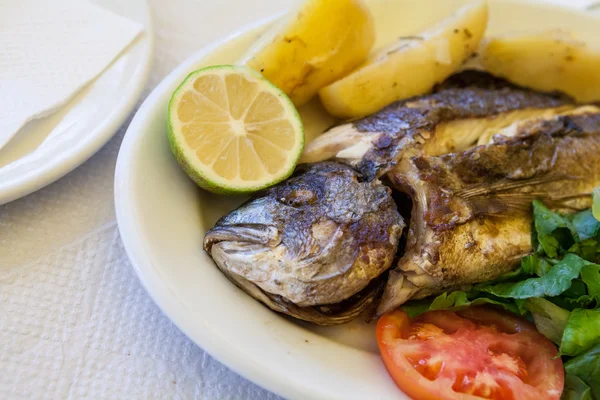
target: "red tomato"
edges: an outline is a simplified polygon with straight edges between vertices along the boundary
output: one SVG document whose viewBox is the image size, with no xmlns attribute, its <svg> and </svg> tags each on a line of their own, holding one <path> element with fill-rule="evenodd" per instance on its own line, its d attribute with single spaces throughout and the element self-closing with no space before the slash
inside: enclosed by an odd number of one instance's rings
<svg viewBox="0 0 600 400">
<path fill-rule="evenodd" d="M 404 392 L 416 400 L 492 399 L 497 400 L 559 400 L 564 384 L 564 370 L 560 357 L 555 358 L 557 350 L 553 343 L 536 331 L 533 325 L 513 315 L 482 307 L 473 307 L 465 311 L 457 313 L 448 311 L 431 311 L 410 320 L 404 311 L 397 310 L 381 317 L 377 325 L 377 340 L 384 363 L 394 381 Z"/>
</svg>

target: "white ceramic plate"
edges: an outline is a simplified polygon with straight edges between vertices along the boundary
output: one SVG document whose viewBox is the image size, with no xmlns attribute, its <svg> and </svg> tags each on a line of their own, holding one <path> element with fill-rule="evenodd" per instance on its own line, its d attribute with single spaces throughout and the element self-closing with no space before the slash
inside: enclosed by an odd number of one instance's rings
<svg viewBox="0 0 600 400">
<path fill-rule="evenodd" d="M 116 132 L 135 105 L 146 82 L 151 61 L 152 47 L 152 28 L 146 0 L 133 0 L 125 2 L 117 0 L 93 0 L 99 6 L 143 24 L 144 30 L 106 70 L 95 80 L 58 111 L 47 117 L 30 122 L 4 147 L 0 151 L 0 205 L 28 194 L 45 186 L 66 174 L 84 162 L 104 145 Z"/>
<path fill-rule="evenodd" d="M 216 358 L 247 378 L 272 391 L 291 399 L 394 399 L 405 398 L 388 376 L 379 358 L 374 337 L 374 328 L 359 321 L 341 327 L 321 328 L 297 322 L 272 312 L 239 290 L 222 275 L 202 248 L 203 235 L 219 217 L 238 205 L 241 200 L 212 195 L 198 189 L 179 167 L 170 152 L 166 134 L 166 110 L 170 95 L 187 74 L 200 67 L 220 63 L 233 63 L 266 26 L 266 21 L 199 52 L 171 73 L 147 98 L 129 127 L 118 158 L 115 186 L 115 199 L 119 226 L 128 255 L 144 286 L 155 301 L 186 335 Z M 491 0 L 491 18 L 488 33 L 494 34 L 510 30 L 560 28 L 571 29 L 590 41 L 598 40 L 599 21 L 591 16 L 536 1 L 520 2 L 505 0 Z M 369 4 L 376 20 L 379 44 L 400 36 L 412 34 L 448 14 L 465 0 L 371 0 Z M 309 139 L 331 123 L 316 102 L 301 110 Z"/>
</svg>

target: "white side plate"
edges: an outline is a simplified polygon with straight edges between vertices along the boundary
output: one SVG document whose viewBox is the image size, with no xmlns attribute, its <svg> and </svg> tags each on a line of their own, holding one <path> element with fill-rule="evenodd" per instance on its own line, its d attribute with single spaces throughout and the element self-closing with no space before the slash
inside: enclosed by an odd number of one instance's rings
<svg viewBox="0 0 600 400">
<path fill-rule="evenodd" d="M 94 0 L 97 5 L 143 24 L 144 30 L 101 75 L 58 111 L 47 117 L 29 123 L 4 147 L 0 151 L 0 205 L 28 194 L 45 186 L 66 174 L 84 162 L 103 146 L 116 132 L 135 105 L 145 85 L 150 67 L 152 51 L 152 29 L 148 8 L 145 0 L 135 0 L 124 2 L 113 0 Z"/>
<path fill-rule="evenodd" d="M 378 355 L 373 326 L 358 321 L 340 327 L 322 328 L 295 321 L 272 312 L 235 287 L 222 275 L 202 248 L 203 235 L 219 217 L 238 205 L 241 199 L 215 196 L 199 190 L 183 172 L 171 154 L 166 135 L 166 109 L 171 94 L 188 73 L 203 66 L 235 62 L 266 25 L 266 21 L 244 30 L 233 37 L 203 50 L 174 70 L 147 98 L 129 127 L 118 158 L 115 186 L 115 195 L 118 223 L 127 252 L 141 281 L 153 299 L 185 334 L 219 360 L 252 381 L 287 398 L 304 399 L 406 399 L 389 377 Z M 595 40 L 600 37 L 598 20 L 583 13 L 536 1 L 491 0 L 491 19 L 488 33 L 492 34 L 515 30 L 542 29 L 561 27 L 577 32 L 586 39 Z M 466 0 L 373 0 L 369 2 L 375 17 L 379 44 L 414 33 L 447 15 Z M 309 139 L 332 123 L 315 101 L 301 110 Z"/>
</svg>

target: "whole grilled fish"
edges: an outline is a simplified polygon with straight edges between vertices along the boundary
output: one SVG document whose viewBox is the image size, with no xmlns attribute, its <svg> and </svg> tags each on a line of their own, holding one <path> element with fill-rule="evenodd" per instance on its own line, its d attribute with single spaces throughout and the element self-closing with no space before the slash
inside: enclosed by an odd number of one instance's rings
<svg viewBox="0 0 600 400">
<path fill-rule="evenodd" d="M 391 190 L 376 180 L 365 182 L 355 170 L 342 164 L 327 162 L 298 167 L 293 177 L 278 185 L 265 191 L 218 221 L 214 228 L 206 233 L 203 246 L 218 266 L 235 284 L 272 309 L 297 318 L 324 325 L 343 323 L 352 319 L 369 307 L 380 293 L 384 282 L 379 277 L 392 265 L 404 223 L 391 196 Z"/>
<path fill-rule="evenodd" d="M 465 150 L 488 140 L 494 132 L 505 128 L 517 121 L 532 118 L 547 117 L 575 108 L 573 101 L 565 96 L 539 93 L 513 85 L 504 80 L 479 71 L 466 71 L 451 77 L 430 94 L 397 102 L 371 116 L 332 128 L 306 146 L 301 161 L 310 163 L 325 160 L 335 160 L 353 166 L 369 180 L 385 174 L 403 157 L 422 154 L 437 155 Z"/>
<path fill-rule="evenodd" d="M 412 196 L 413 206 L 405 254 L 400 259 L 397 266 L 390 274 L 378 314 L 391 310 L 409 299 L 419 298 L 478 282 L 494 279 L 519 265 L 521 258 L 532 252 L 531 233 L 532 216 L 531 202 L 538 197 L 552 208 L 564 212 L 584 209 L 591 206 L 590 192 L 600 184 L 600 109 L 593 106 L 582 106 L 565 115 L 519 122 L 493 136 L 490 144 L 478 146 L 466 151 L 439 156 L 424 155 L 402 158 L 388 175 L 394 187 Z"/>
<path fill-rule="evenodd" d="M 431 94 L 395 103 L 375 115 L 333 128 L 308 145 L 302 161 L 332 159 L 351 165 L 369 177 L 386 175 L 393 186 L 410 197 L 413 203 L 405 253 L 391 272 L 378 313 L 386 312 L 412 298 L 421 298 L 452 288 L 492 279 L 514 268 L 531 251 L 530 228 L 531 201 L 540 197 L 556 210 L 569 211 L 589 207 L 591 189 L 599 184 L 600 156 L 597 143 L 600 130 L 596 123 L 598 110 L 595 106 L 579 107 L 565 96 L 539 93 L 521 88 L 482 72 L 468 71 L 456 75 L 441 85 Z"/>
</svg>

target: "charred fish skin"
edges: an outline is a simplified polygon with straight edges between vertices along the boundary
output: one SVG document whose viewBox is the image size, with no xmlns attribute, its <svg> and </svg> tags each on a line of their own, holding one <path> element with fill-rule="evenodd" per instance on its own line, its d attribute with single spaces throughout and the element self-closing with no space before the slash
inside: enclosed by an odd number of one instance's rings
<svg viewBox="0 0 600 400">
<path fill-rule="evenodd" d="M 405 155 L 423 153 L 435 155 L 464 150 L 482 134 L 476 128 L 488 125 L 490 129 L 498 129 L 510 124 L 514 119 L 520 119 L 527 115 L 554 109 L 562 110 L 573 106 L 573 100 L 558 94 L 544 94 L 521 88 L 486 73 L 475 71 L 465 71 L 450 78 L 435 89 L 433 93 L 397 102 L 371 116 L 333 128 L 307 145 L 302 158 L 303 162 L 313 162 L 331 159 L 351 165 L 359 171 L 369 180 L 384 174 Z"/>
<path fill-rule="evenodd" d="M 493 279 L 513 269 L 521 259 L 532 251 L 531 236 L 531 202 L 538 197 L 552 208 L 564 212 L 584 209 L 591 205 L 590 192 L 600 184 L 600 110 L 589 105 L 570 115 L 524 122 L 518 126 L 512 137 L 496 135 L 491 144 L 478 146 L 465 152 L 436 156 L 422 155 L 404 159 L 388 174 L 395 187 L 413 197 L 413 210 L 408 233 L 407 251 L 390 274 L 378 314 L 388 311 L 411 299 L 416 299 L 475 283 Z"/>
<path fill-rule="evenodd" d="M 318 307 L 339 303 L 358 294 L 392 265 L 404 223 L 391 196 L 391 190 L 378 181 L 363 181 L 359 173 L 347 166 L 338 163 L 326 162 L 310 165 L 300 165 L 290 179 L 263 192 L 219 220 L 213 229 L 206 233 L 203 246 L 221 270 L 241 288 L 274 310 L 322 324 L 344 322 L 356 316 L 355 311 L 366 306 L 365 297 L 370 303 L 376 291 L 348 303 L 350 308 L 333 314 L 321 311 Z"/>
</svg>

